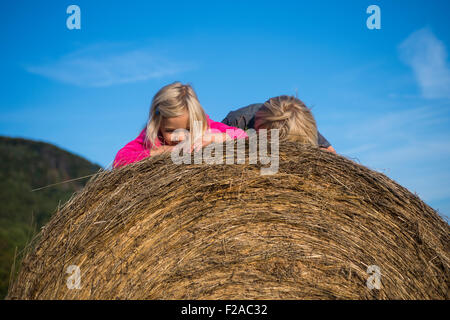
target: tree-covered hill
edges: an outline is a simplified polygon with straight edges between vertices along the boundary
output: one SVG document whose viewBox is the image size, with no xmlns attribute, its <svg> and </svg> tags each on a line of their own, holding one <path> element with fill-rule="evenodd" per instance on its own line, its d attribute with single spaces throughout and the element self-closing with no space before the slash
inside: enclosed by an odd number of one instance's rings
<svg viewBox="0 0 450 320">
<path fill-rule="evenodd" d="M 4 298 L 7 292 L 15 251 L 20 252 L 31 239 L 34 234 L 46 223 L 57 208 L 59 203 L 64 204 L 74 192 L 82 188 L 88 180 L 87 178 L 65 183 L 60 182 L 85 176 L 98 172 L 101 167 L 78 156 L 47 143 L 18 138 L 0 137 L 0 298 Z M 20 262 L 16 259 L 16 266 Z M 61 184 L 49 186 L 57 183 Z"/>
</svg>

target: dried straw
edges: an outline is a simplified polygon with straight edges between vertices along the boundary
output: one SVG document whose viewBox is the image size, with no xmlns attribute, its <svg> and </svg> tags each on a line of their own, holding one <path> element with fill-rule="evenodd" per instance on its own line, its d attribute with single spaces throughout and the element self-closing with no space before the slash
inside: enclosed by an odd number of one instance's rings
<svg viewBox="0 0 450 320">
<path fill-rule="evenodd" d="M 430 207 L 409 191 L 381 173 L 373 171 L 346 158 L 309 146 L 285 142 L 280 147 L 280 166 L 277 174 L 266 176 L 260 174 L 260 165 L 209 165 L 205 164 L 175 165 L 167 155 L 158 156 L 111 171 L 106 171 L 91 179 L 84 189 L 74 195 L 53 217 L 35 241 L 33 250 L 23 259 L 20 272 L 8 295 L 8 299 L 448 299 L 449 265 L 449 225 Z M 67 282 L 71 275 L 65 271 L 71 265 L 79 266 L 81 273 L 81 289 L 68 289 Z M 367 284 L 378 275 L 367 274 L 370 265 L 379 266 L 381 273 L 381 287 L 370 289 Z"/>
</svg>

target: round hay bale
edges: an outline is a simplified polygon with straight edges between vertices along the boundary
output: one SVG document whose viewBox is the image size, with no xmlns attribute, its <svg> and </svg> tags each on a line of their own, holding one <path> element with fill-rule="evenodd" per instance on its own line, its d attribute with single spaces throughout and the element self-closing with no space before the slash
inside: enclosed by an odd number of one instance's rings
<svg viewBox="0 0 450 320">
<path fill-rule="evenodd" d="M 389 178 L 343 157 L 313 147 L 285 142 L 280 147 L 280 163 L 278 174 L 260 175 L 261 164 L 209 165 L 205 164 L 175 165 L 168 156 L 158 156 L 111 171 L 105 171 L 95 177 L 54 215 L 36 240 L 33 248 L 23 259 L 20 271 L 8 295 L 8 299 L 448 299 L 449 265 L 449 225 L 430 207 L 409 191 Z M 78 266 L 79 282 L 73 282 L 77 269 L 69 266 Z"/>
</svg>

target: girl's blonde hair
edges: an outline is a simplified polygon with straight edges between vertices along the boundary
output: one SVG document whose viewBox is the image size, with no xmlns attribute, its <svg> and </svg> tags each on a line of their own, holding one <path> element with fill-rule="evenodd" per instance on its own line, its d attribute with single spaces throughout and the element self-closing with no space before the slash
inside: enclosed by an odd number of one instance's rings
<svg viewBox="0 0 450 320">
<path fill-rule="evenodd" d="M 263 127 L 267 129 L 279 129 L 279 140 L 296 141 L 313 145 L 318 147 L 318 136 L 316 122 L 309 108 L 300 100 L 292 96 L 283 95 L 283 96 L 274 97 L 265 102 L 256 114 L 256 123 L 259 128 Z"/>
<path fill-rule="evenodd" d="M 150 109 L 146 132 L 145 145 L 149 149 L 153 146 L 155 142 L 160 136 L 160 128 L 162 117 L 167 118 L 181 116 L 186 109 L 189 115 L 190 131 L 190 140 L 192 144 L 195 137 L 201 136 L 209 127 L 205 113 L 193 88 L 188 84 L 183 84 L 179 82 L 175 82 L 165 86 L 159 90 L 153 98 Z M 202 126 L 197 128 L 194 125 L 194 121 L 201 121 Z"/>
</svg>

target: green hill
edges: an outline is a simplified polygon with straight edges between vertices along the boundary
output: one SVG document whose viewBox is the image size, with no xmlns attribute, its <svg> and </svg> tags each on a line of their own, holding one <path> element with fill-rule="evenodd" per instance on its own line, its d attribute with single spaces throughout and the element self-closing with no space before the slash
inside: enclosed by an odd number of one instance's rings
<svg viewBox="0 0 450 320">
<path fill-rule="evenodd" d="M 56 183 L 89 175 L 97 172 L 101 167 L 51 144 L 24 139 L 4 137 L 0 137 L 0 298 L 4 298 L 7 292 L 15 251 L 20 252 L 31 239 L 49 219 L 56 210 L 59 204 L 64 204 L 74 192 L 81 189 L 89 178 L 48 186 Z M 16 259 L 16 268 L 19 261 Z M 38 189 L 45 186 L 49 187 Z"/>
</svg>

